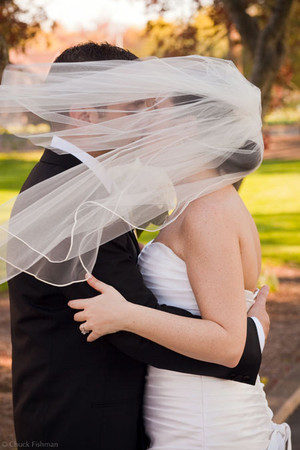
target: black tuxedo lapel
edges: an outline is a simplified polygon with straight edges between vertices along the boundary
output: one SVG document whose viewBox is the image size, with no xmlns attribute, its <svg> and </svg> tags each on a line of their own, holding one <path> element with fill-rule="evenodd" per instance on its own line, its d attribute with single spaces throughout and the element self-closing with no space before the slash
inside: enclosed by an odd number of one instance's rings
<svg viewBox="0 0 300 450">
<path fill-rule="evenodd" d="M 132 229 L 129 233 L 131 239 L 133 243 L 137 253 L 137 256 L 140 252 L 140 249 L 137 239 L 133 230 Z"/>
</svg>

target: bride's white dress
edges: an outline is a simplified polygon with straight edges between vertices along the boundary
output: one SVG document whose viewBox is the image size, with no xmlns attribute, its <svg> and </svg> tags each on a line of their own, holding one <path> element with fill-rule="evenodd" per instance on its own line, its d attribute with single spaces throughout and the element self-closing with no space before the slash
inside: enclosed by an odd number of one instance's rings
<svg viewBox="0 0 300 450">
<path fill-rule="evenodd" d="M 174 449 L 189 450 L 195 449 L 248 450 L 281 450 L 291 448 L 289 427 L 285 424 L 277 425 L 272 422 L 272 412 L 268 407 L 262 384 L 258 378 L 254 386 L 234 381 L 182 373 L 159 369 L 149 365 L 144 398 L 144 416 L 147 433 L 151 441 L 151 449 L 156 450 Z M 183 308 L 195 314 L 199 314 L 198 306 L 189 282 L 184 261 L 175 255 L 171 249 L 158 242 L 152 242 L 145 247 L 139 256 L 139 266 L 145 282 L 161 304 L 167 304 Z M 253 303 L 253 293 L 245 290 L 245 298 L 249 309 Z"/>
</svg>

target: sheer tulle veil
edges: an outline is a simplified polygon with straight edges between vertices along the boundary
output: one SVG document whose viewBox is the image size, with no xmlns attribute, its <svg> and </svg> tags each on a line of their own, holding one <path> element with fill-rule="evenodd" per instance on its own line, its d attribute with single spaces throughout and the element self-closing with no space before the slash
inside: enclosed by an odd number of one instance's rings
<svg viewBox="0 0 300 450">
<path fill-rule="evenodd" d="M 1 206 L 2 211 L 12 208 L 11 218 L 0 221 L 0 283 L 22 272 L 26 272 L 47 283 L 60 286 L 83 281 L 86 271 L 92 272 L 98 253 L 101 258 L 101 245 L 133 228 L 143 229 L 152 222 L 152 229 L 161 229 L 177 218 L 190 202 L 199 197 L 240 180 L 259 166 L 263 156 L 261 120 L 260 91 L 243 77 L 232 62 L 208 57 L 189 56 L 163 59 L 153 58 L 131 61 L 118 60 L 80 63 L 62 63 L 7 67 L 0 88 L 0 125 L 12 133 L 31 140 L 33 144 L 47 148 L 59 154 L 70 153 L 79 160 L 79 164 L 22 192 L 19 196 Z"/>
</svg>

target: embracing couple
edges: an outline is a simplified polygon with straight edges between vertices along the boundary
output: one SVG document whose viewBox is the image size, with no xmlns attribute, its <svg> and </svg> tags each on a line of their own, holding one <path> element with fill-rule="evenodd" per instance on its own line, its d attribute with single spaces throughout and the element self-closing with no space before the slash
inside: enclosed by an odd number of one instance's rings
<svg viewBox="0 0 300 450">
<path fill-rule="evenodd" d="M 16 224 L 24 195 L 29 192 L 36 208 L 26 219 L 33 228 L 18 240 L 18 252 L 9 243 L 6 261 L 12 274 L 9 281 L 13 354 L 13 399 L 16 436 L 19 447 L 26 442 L 34 449 L 36 441 L 59 449 L 132 450 L 197 449 L 284 450 L 289 444 L 289 426 L 274 424 L 258 375 L 264 343 L 269 331 L 269 319 L 265 307 L 268 288 L 256 289 L 261 267 L 259 237 L 253 220 L 234 187 L 241 178 L 257 168 L 262 158 L 259 107 L 253 107 L 253 121 L 245 118 L 257 91 L 228 62 L 222 74 L 223 62 L 208 58 L 200 61 L 195 57 L 178 62 L 175 58 L 159 67 L 160 84 L 151 81 L 151 68 L 155 71 L 157 59 L 127 64 L 137 59 L 131 52 L 107 44 L 87 43 L 67 49 L 56 60 L 42 88 L 52 92 L 48 113 L 41 107 L 30 111 L 50 120 L 53 133 L 74 144 L 61 154 L 53 147 L 46 150 L 24 184 L 12 215 L 9 235 L 17 241 Z M 109 75 L 99 93 L 90 77 L 77 97 L 71 94 L 86 66 L 103 60 L 104 68 L 97 79 Z M 161 233 L 141 250 L 133 229 L 135 224 L 142 229 L 149 222 L 156 223 Z M 48 253 L 40 248 L 32 254 L 36 240 L 50 236 Z M 241 91 L 234 94 L 219 83 L 242 83 Z M 106 88 L 109 82 L 116 85 L 116 98 L 110 104 Z M 57 227 L 69 213 L 73 226 L 64 225 L 60 236 Z M 104 187 L 100 194 L 92 188 L 100 176 Z M 66 68 L 73 63 L 82 63 L 76 73 Z M 92 162 L 94 157 L 103 162 L 100 172 Z M 93 154 L 93 137 L 98 134 L 97 153 Z M 202 91 L 197 88 L 197 75 L 202 76 Z M 55 95 L 63 99 L 54 112 Z M 22 262 L 27 252 L 31 258 L 27 266 Z M 71 98 L 67 107 L 61 105 L 68 94 Z M 64 75 L 69 80 L 58 93 Z M 97 221 L 103 232 L 95 236 Z M 51 76 L 55 77 L 55 90 L 51 90 Z M 48 183 L 47 196 L 43 190 L 44 183 Z M 77 197 L 77 209 L 70 203 Z M 82 270 L 77 277 L 78 261 Z M 34 232 L 35 223 L 39 224 L 39 231 Z M 139 155 L 131 161 L 133 151 Z M 140 78 L 145 66 L 143 84 Z M 116 147 L 123 149 L 115 156 Z M 39 91 L 39 100 L 46 97 Z M 70 249 L 65 255 L 66 242 Z M 38 260 L 37 252 L 45 257 Z M 84 156 L 78 149 L 85 148 Z"/>
</svg>

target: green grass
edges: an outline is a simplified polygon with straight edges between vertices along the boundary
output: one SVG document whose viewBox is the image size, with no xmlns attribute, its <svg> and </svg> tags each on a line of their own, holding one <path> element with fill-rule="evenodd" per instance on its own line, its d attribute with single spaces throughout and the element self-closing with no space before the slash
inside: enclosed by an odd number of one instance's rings
<svg viewBox="0 0 300 450">
<path fill-rule="evenodd" d="M 34 152 L 18 153 L 13 152 L 7 153 L 0 153 L 0 203 L 1 205 L 16 196 L 31 170 L 39 159 L 41 155 L 42 151 L 32 151 Z M 0 214 L 0 223 L 9 218 L 12 203 L 8 203 L 5 207 L 1 207 Z M 5 283 L 0 285 L 0 292 L 4 292 L 7 291 L 7 283 Z"/>
<path fill-rule="evenodd" d="M 289 264 L 300 266 L 300 160 L 294 161 L 285 161 L 271 160 L 264 162 L 259 170 L 245 179 L 240 190 L 240 194 L 253 216 L 259 231 L 262 247 L 263 264 L 268 266 Z M 0 154 L 0 205 L 16 195 L 31 170 L 40 157 L 41 152 L 31 152 L 29 153 L 18 153 Z M 140 240 L 145 243 L 154 238 L 157 233 L 147 231 L 142 233 Z M 5 210 L 0 213 L 0 221 L 9 217 L 10 205 L 8 204 Z M 0 290 L 6 289 L 3 284 Z"/>
<path fill-rule="evenodd" d="M 10 153 L 0 153 L 0 205 L 16 196 L 31 170 L 39 159 L 41 155 L 41 151 L 33 151 L 35 152 L 17 153 L 12 152 Z M 7 207 L 0 209 L 0 222 L 9 217 L 11 205 L 7 203 Z"/>
<path fill-rule="evenodd" d="M 263 261 L 264 263 L 276 265 L 279 264 L 291 264 L 300 265 L 300 160 L 295 161 L 265 161 L 259 170 L 245 179 L 241 189 L 241 196 L 253 216 L 258 228 L 261 240 Z"/>
<path fill-rule="evenodd" d="M 300 266 L 300 160 L 294 161 L 280 161 L 270 160 L 263 163 L 259 170 L 245 179 L 241 187 L 240 192 L 242 198 L 253 216 L 258 228 L 260 236 L 262 248 L 262 257 L 264 265 L 282 265 L 287 264 Z M 153 233 L 147 231 L 142 233 L 140 240 L 145 243 L 154 238 L 157 233 Z"/>
</svg>

